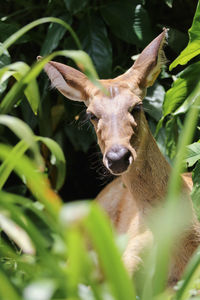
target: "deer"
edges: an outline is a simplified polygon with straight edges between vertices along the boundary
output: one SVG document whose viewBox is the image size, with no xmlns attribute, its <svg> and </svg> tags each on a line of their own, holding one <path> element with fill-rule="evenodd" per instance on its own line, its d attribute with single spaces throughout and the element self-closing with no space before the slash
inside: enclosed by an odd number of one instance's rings
<svg viewBox="0 0 200 300">
<path fill-rule="evenodd" d="M 91 121 L 96 132 L 98 144 L 103 156 L 103 163 L 110 173 L 117 177 L 110 183 L 97 195 L 96 200 L 108 215 L 118 234 L 127 234 L 128 238 L 127 245 L 122 255 L 122 259 L 128 271 L 131 275 L 137 271 L 142 262 L 142 253 L 144 249 L 153 243 L 153 234 L 146 222 L 146 218 L 150 213 L 164 198 L 166 194 L 171 167 L 161 152 L 149 128 L 142 104 L 147 88 L 153 85 L 166 61 L 164 46 L 167 42 L 167 29 L 165 29 L 142 51 L 130 69 L 123 74 L 113 79 L 102 79 L 98 81 L 108 92 L 107 94 L 90 81 L 85 74 L 69 66 L 51 60 L 45 65 L 44 69 L 50 80 L 52 85 L 68 99 L 84 102 L 87 107 L 87 114 Z M 192 184 L 192 178 L 186 173 L 182 175 L 182 188 L 191 212 L 191 218 L 190 225 L 175 253 L 170 266 L 168 278 L 169 285 L 174 284 L 179 280 L 188 261 L 200 243 L 200 226 L 194 211 L 190 195 Z"/>
</svg>

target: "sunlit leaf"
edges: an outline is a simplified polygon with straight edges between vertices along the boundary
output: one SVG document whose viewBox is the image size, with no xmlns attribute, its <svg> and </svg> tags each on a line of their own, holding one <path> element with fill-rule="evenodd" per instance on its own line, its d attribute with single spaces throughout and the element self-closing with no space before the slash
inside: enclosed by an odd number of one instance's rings
<svg viewBox="0 0 200 300">
<path fill-rule="evenodd" d="M 187 152 L 186 161 L 189 167 L 193 166 L 200 158 L 200 143 L 197 142 L 187 146 Z"/>
<path fill-rule="evenodd" d="M 200 16 L 200 4 L 198 1 L 198 3 L 195 15 L 193 21 L 192 25 L 188 32 L 189 34 L 189 42 L 187 46 L 181 53 L 173 62 L 170 66 L 170 70 L 171 70 L 177 66 L 179 64 L 183 65 L 185 64 L 194 57 L 200 54 L 200 24 L 199 20 Z"/>
<path fill-rule="evenodd" d="M 200 69 L 200 63 L 198 62 L 193 64 L 188 67 L 182 72 L 179 74 L 178 78 L 173 84 L 171 88 L 167 92 L 165 96 L 165 98 L 163 106 L 163 115 L 165 116 L 171 113 L 175 114 L 176 115 L 187 112 L 189 108 L 194 102 L 200 91 L 200 86 L 198 78 L 199 77 Z"/>
</svg>

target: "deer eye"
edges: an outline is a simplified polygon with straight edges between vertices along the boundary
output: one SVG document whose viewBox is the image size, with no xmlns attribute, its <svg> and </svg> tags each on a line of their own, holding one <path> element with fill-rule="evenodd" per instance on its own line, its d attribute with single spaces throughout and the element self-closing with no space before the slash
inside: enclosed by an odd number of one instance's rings
<svg viewBox="0 0 200 300">
<path fill-rule="evenodd" d="M 137 112 L 141 111 L 143 106 L 142 107 L 142 103 L 139 103 L 129 109 L 129 111 L 131 114 L 135 114 L 133 113 Z"/>
<path fill-rule="evenodd" d="M 96 115 L 91 112 L 87 112 L 87 115 L 89 119 L 95 121 L 99 121 L 99 119 Z"/>
</svg>

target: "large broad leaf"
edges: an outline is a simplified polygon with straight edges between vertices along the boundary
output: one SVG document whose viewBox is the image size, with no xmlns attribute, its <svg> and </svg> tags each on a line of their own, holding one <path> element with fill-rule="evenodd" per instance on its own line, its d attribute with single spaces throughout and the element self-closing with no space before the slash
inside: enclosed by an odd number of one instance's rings
<svg viewBox="0 0 200 300">
<path fill-rule="evenodd" d="M 74 14 L 82 10 L 87 4 L 89 0 L 64 0 L 64 2 L 68 10 L 73 14 Z"/>
<path fill-rule="evenodd" d="M 111 73 L 112 61 L 112 49 L 111 44 L 108 37 L 106 28 L 103 21 L 98 16 L 92 15 L 89 17 L 84 19 L 80 25 L 80 29 L 78 31 L 82 46 L 84 51 L 85 51 L 89 54 L 93 61 L 98 73 L 101 78 L 109 77 Z"/>
<path fill-rule="evenodd" d="M 108 3 L 104 3 L 106 4 L 101 7 L 101 13 L 105 21 L 111 29 L 114 34 L 119 38 L 129 43 L 136 44 L 138 43 L 138 38 L 134 32 L 133 29 L 133 22 L 134 12 L 135 8 L 138 3 L 138 1 L 134 0 L 118 0 Z"/>
<path fill-rule="evenodd" d="M 49 26 L 47 34 L 45 39 L 42 45 L 41 53 L 40 53 L 42 56 L 50 53 L 58 46 L 60 41 L 63 37 L 67 29 L 59 24 L 53 23 L 52 22 Z M 64 17 L 59 17 L 68 23 L 70 25 L 71 25 L 72 19 L 70 15 L 66 13 L 65 13 Z"/>
<path fill-rule="evenodd" d="M 165 140 L 166 148 L 166 152 L 168 156 L 171 160 L 172 159 L 175 157 L 177 151 L 176 147 L 177 147 L 178 136 L 178 132 L 177 119 L 175 118 L 170 118 L 166 123 L 165 130 L 166 128 L 166 142 Z"/>
<path fill-rule="evenodd" d="M 187 152 L 186 161 L 189 167 L 193 166 L 200 158 L 200 143 L 197 142 L 192 144 L 188 146 L 187 147 Z"/>
<path fill-rule="evenodd" d="M 175 60 L 170 66 L 170 70 L 171 70 L 177 66 L 179 64 L 183 65 L 185 64 L 194 57 L 200 54 L 200 21 L 199 23 L 200 17 L 200 2 L 198 2 L 198 3 L 195 15 L 193 21 L 192 26 L 189 30 L 189 42 L 187 46 Z"/>
<path fill-rule="evenodd" d="M 133 29 L 136 36 L 137 36 L 138 40 L 137 44 L 144 48 L 152 39 L 153 41 L 154 36 L 151 28 L 151 24 L 147 9 L 146 11 L 141 4 L 140 4 L 135 7 L 133 25 Z"/>
<path fill-rule="evenodd" d="M 21 80 L 30 69 L 30 68 L 26 63 L 22 62 L 17 62 L 0 69 L 0 87 L 9 77 L 13 76 L 17 81 Z M 40 99 L 39 91 L 37 83 L 35 79 L 31 80 L 28 85 L 24 91 L 24 93 L 34 113 L 37 114 L 38 107 Z"/>
<path fill-rule="evenodd" d="M 200 71 L 200 62 L 198 62 L 193 64 L 188 67 L 182 72 L 179 75 L 177 80 L 173 83 L 172 88 L 168 90 L 165 96 L 165 98 L 163 108 L 163 115 L 165 116 L 171 113 L 178 115 L 178 114 L 186 112 L 192 104 L 199 93 L 200 91 L 199 77 Z"/>
</svg>

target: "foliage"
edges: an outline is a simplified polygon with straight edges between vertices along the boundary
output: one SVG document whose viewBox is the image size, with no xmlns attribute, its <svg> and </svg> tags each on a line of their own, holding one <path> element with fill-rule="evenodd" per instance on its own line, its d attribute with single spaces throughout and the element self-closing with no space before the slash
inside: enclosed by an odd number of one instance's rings
<svg viewBox="0 0 200 300">
<path fill-rule="evenodd" d="M 8 0 L 1 4 L 0 18 L 0 120 L 1 128 L 0 161 L 0 224 L 1 228 L 0 253 L 0 296 L 2 300 L 99 299 L 116 299 L 120 300 L 147 299 L 191 299 L 199 289 L 199 250 L 195 253 L 183 277 L 173 292 L 166 289 L 168 265 L 172 244 L 180 233 L 188 216 L 179 205 L 179 175 L 187 165 L 192 169 L 194 186 L 192 197 L 196 211 L 200 217 L 199 198 L 199 164 L 200 152 L 198 130 L 195 131 L 198 120 L 200 100 L 198 79 L 199 69 L 198 55 L 200 34 L 198 30 L 199 4 L 192 22 L 196 3 L 192 1 L 164 0 L 151 2 L 139 0 L 112 1 L 104 0 L 100 1 L 76 0 L 43 1 L 38 7 L 34 0 L 26 2 L 20 0 L 14 3 Z M 38 77 L 46 62 L 58 56 L 61 61 L 69 57 L 68 64 L 75 64 L 96 84 L 98 76 L 105 78 L 117 76 L 128 68 L 130 64 L 126 58 L 139 53 L 161 30 L 162 26 L 169 27 L 169 47 L 165 50 L 172 60 L 182 50 L 181 55 L 171 64 L 171 69 L 178 64 L 189 62 L 188 66 L 177 75 L 172 75 L 165 69 L 154 86 L 149 89 L 144 105 L 151 130 L 157 133 L 157 141 L 163 153 L 173 160 L 174 167 L 170 181 L 166 207 L 156 215 L 152 229 L 157 243 L 144 259 L 144 268 L 133 282 L 129 277 L 119 257 L 126 241 L 122 238 L 116 236 L 107 218 L 97 205 L 88 201 L 84 201 L 64 204 L 64 201 L 74 198 L 92 198 L 97 191 L 95 186 L 93 173 L 82 173 L 83 156 L 96 141 L 91 128 L 86 126 L 79 131 L 74 121 L 82 117 L 83 106 L 75 105 L 65 100 L 54 91 L 49 91 L 47 78 L 42 75 Z M 189 31 L 190 40 L 188 46 L 183 50 L 187 36 L 186 31 L 192 23 L 192 27 Z M 181 222 L 174 231 L 174 220 Z M 37 55 L 45 56 L 36 63 Z M 70 195 L 72 188 L 77 192 L 75 196 Z M 74 179 L 74 174 L 80 173 L 79 179 Z M 67 175 L 65 178 L 66 168 L 65 156 L 67 161 Z M 88 191 L 84 195 L 84 185 Z M 59 190 L 63 200 L 58 195 Z"/>
</svg>

